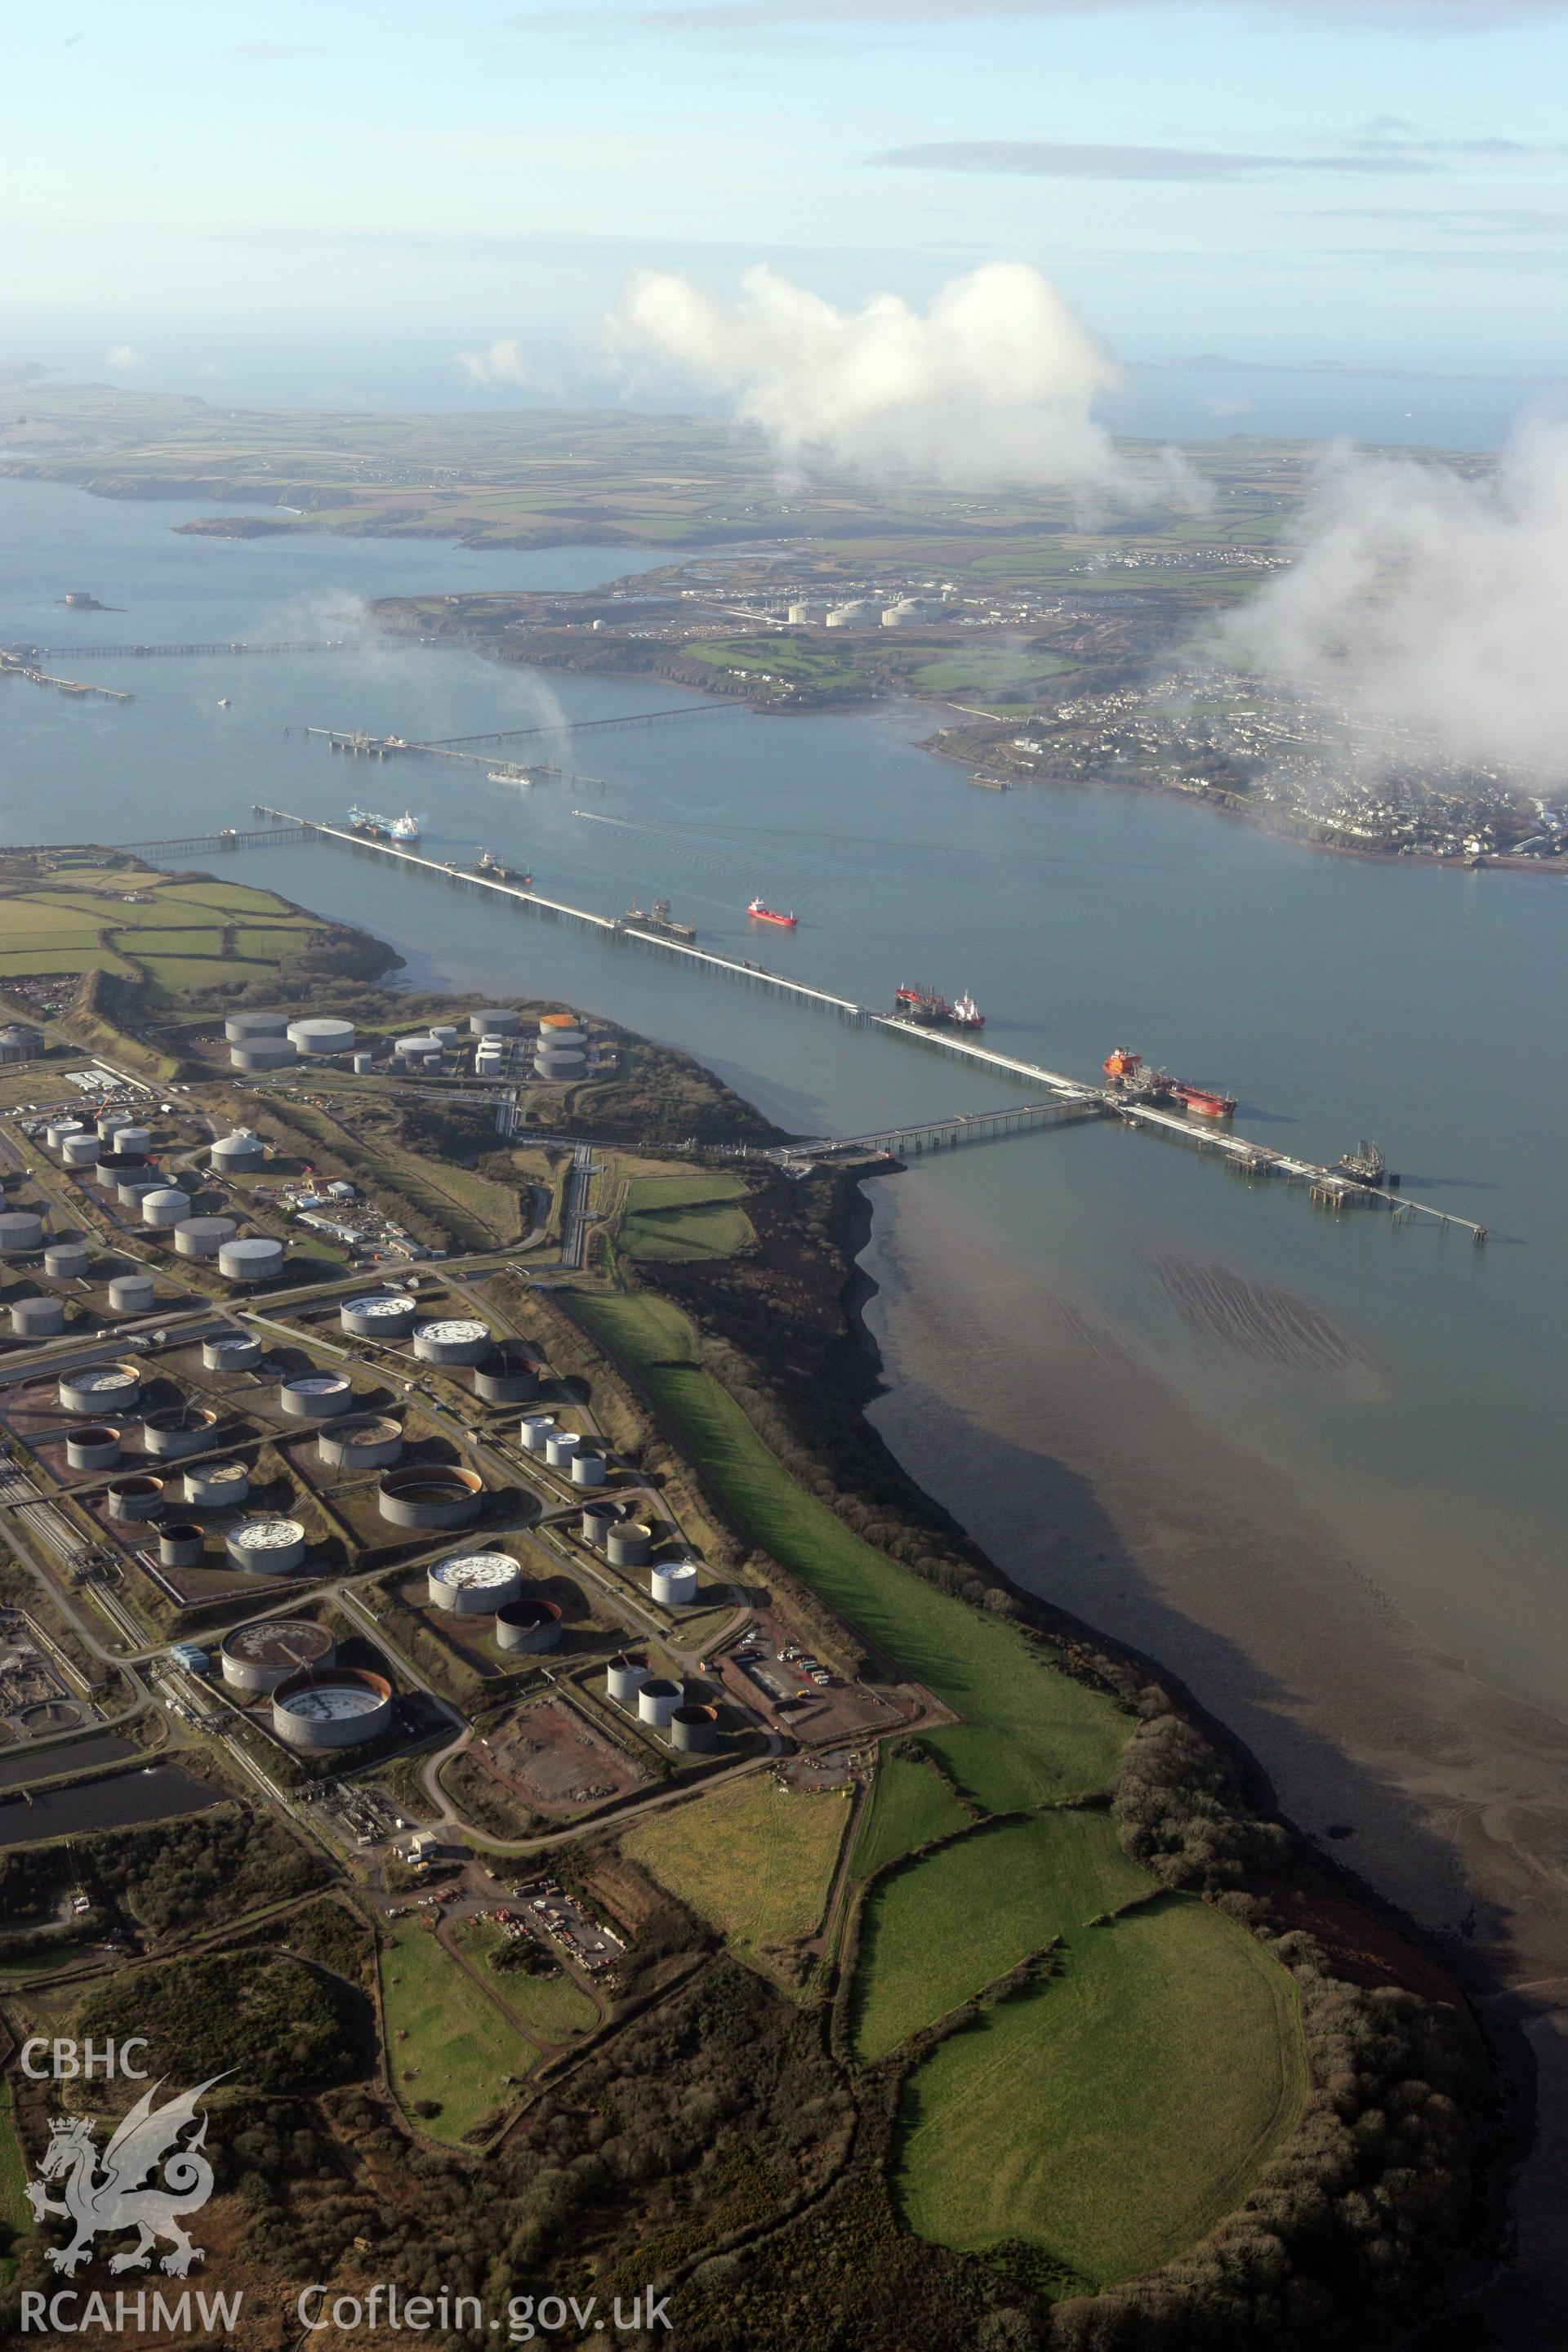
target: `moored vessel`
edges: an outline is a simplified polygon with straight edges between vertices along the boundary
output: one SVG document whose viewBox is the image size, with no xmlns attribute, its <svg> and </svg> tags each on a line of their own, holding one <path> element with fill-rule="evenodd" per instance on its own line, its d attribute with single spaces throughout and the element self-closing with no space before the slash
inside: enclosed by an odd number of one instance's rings
<svg viewBox="0 0 1568 2352">
<path fill-rule="evenodd" d="M 750 902 L 746 911 L 750 918 L 784 928 L 795 928 L 798 919 L 793 912 L 781 912 L 768 908 L 759 897 Z"/>
</svg>

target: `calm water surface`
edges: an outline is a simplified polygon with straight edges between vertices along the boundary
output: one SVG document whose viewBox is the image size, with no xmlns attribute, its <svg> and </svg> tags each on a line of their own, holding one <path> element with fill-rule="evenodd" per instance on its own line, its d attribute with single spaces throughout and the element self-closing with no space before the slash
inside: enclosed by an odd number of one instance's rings
<svg viewBox="0 0 1568 2352">
<path fill-rule="evenodd" d="M 1563 1535 L 1564 1049 L 1565 887 L 1558 879 L 1352 862 L 1295 849 L 1201 809 L 1115 792 L 983 793 L 917 746 L 930 715 L 786 720 L 729 710 L 686 727 L 581 737 L 569 754 L 595 777 L 520 790 L 427 761 L 352 767 L 302 736 L 310 723 L 435 737 L 669 706 L 683 697 L 658 684 L 501 671 L 466 653 L 413 647 L 346 656 L 95 663 L 81 675 L 135 691 L 133 706 L 78 704 L 15 681 L 0 689 L 0 838 L 129 840 L 247 822 L 253 801 L 338 816 L 353 796 L 420 814 L 433 856 L 471 858 L 481 845 L 531 867 L 541 888 L 605 914 L 665 893 L 710 943 L 874 1003 L 910 978 L 977 994 L 995 1047 L 1085 1076 L 1121 1042 L 1242 1097 L 1237 1127 L 1264 1142 L 1329 1160 L 1363 1134 L 1382 1141 L 1411 1195 L 1488 1223 L 1488 1249 L 1366 1213 L 1331 1220 L 1284 1185 L 1243 1185 L 1200 1154 L 1093 1126 L 924 1163 L 914 1177 L 983 1214 L 997 1238 L 1123 1332 L 1203 1414 L 1284 1472 L 1423 1624 L 1509 1686 L 1568 1706 L 1568 1578 Z M 794 1129 L 845 1132 L 1026 1096 L 940 1056 L 345 853 L 319 847 L 245 854 L 232 869 L 392 940 L 420 983 L 558 993 L 694 1051 Z M 524 585 L 587 586 L 657 560 L 612 548 L 493 554 L 395 541 L 211 541 L 171 535 L 189 509 L 100 501 L 51 486 L 0 483 L 0 639 L 56 645 L 334 633 L 355 596 Z M 798 931 L 759 933 L 742 912 L 754 892 L 799 912 Z M 1236 1328 L 1304 1325 L 1315 1349 L 1237 1345 Z M 124 614 L 68 614 L 52 600 L 86 587 Z"/>
</svg>

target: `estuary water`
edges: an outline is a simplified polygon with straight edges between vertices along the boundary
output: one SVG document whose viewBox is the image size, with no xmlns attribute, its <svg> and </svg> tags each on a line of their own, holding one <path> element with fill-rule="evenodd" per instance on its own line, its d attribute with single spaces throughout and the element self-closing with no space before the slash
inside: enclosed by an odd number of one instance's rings
<svg viewBox="0 0 1568 2352">
<path fill-rule="evenodd" d="M 1205 1434 L 1266 1468 L 1375 1589 L 1445 1651 L 1506 1692 L 1568 1710 L 1568 1579 L 1563 1546 L 1564 1084 L 1565 886 L 1557 878 L 1352 862 L 1298 849 L 1188 803 L 1105 790 L 986 793 L 919 747 L 931 713 L 788 719 L 725 709 L 669 728 L 583 736 L 553 755 L 593 773 L 521 789 L 435 761 L 350 764 L 303 733 L 312 724 L 433 739 L 671 707 L 688 698 L 660 683 L 506 671 L 467 653 L 408 646 L 339 655 L 52 663 L 137 697 L 127 707 L 69 699 L 15 679 L 0 688 L 0 838 L 126 841 L 249 824 L 252 803 L 340 817 L 352 799 L 419 814 L 431 855 L 470 861 L 481 845 L 531 869 L 541 890 L 606 914 L 664 894 L 710 945 L 878 1005 L 910 979 L 976 994 L 995 1048 L 1089 1077 L 1117 1044 L 1239 1096 L 1238 1131 L 1318 1160 L 1373 1137 L 1415 1198 L 1486 1223 L 1489 1245 L 1367 1213 L 1330 1218 L 1284 1184 L 1239 1182 L 1205 1155 L 1101 1124 L 927 1160 L 872 1194 L 896 1234 L 900 1188 L 918 1188 L 925 1251 L 975 1239 L 1169 1393 Z M 413 982 L 558 994 L 694 1052 L 794 1130 L 842 1133 L 1027 1098 L 1027 1091 L 931 1052 L 324 845 L 237 854 L 225 869 L 371 929 L 401 949 Z M 184 539 L 172 530 L 194 509 L 94 499 L 55 486 L 0 482 L 0 641 L 52 645 L 335 635 L 359 597 L 523 586 L 587 587 L 658 561 L 646 551 L 575 548 L 506 555 L 401 541 Z M 793 934 L 747 923 L 755 893 L 801 918 Z M 66 611 L 68 589 L 88 589 L 120 612 Z"/>
</svg>

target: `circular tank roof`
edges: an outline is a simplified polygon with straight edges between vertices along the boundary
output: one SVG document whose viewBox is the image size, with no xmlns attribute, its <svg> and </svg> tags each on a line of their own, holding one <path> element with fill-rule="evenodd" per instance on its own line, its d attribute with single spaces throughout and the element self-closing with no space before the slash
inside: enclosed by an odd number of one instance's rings
<svg viewBox="0 0 1568 2352">
<path fill-rule="evenodd" d="M 275 1667 L 290 1665 L 303 1670 L 327 1655 L 335 1647 L 329 1628 L 311 1620 L 269 1620 L 237 1629 L 226 1637 L 222 1645 L 224 1654 L 242 1663 Z"/>
<path fill-rule="evenodd" d="M 430 1570 L 431 1579 L 457 1589 L 486 1589 L 515 1581 L 520 1573 L 517 1563 L 507 1554 L 480 1553 L 456 1557 L 441 1563 Z"/>
<path fill-rule="evenodd" d="M 412 1302 L 401 1295 L 375 1294 L 342 1302 L 342 1312 L 364 1317 L 398 1317 L 410 1312 Z"/>
<path fill-rule="evenodd" d="M 344 1720 L 370 1715 L 380 1710 L 385 1702 L 384 1693 L 364 1685 L 347 1681 L 321 1680 L 310 1686 L 292 1693 L 279 1691 L 275 1703 L 300 1721 Z"/>
<path fill-rule="evenodd" d="M 282 1384 L 291 1391 L 308 1395 L 316 1395 L 340 1392 L 350 1385 L 345 1376 L 324 1372 L 313 1372 L 289 1377 Z"/>
<path fill-rule="evenodd" d="M 489 1339 L 489 1327 L 480 1321 L 462 1318 L 446 1318 L 421 1324 L 416 1335 L 419 1339 L 444 1343 L 468 1343 Z"/>
<path fill-rule="evenodd" d="M 286 1517 L 248 1521 L 236 1531 L 232 1540 L 241 1543 L 247 1550 L 284 1549 L 304 1541 L 306 1530 L 300 1522 Z"/>
</svg>

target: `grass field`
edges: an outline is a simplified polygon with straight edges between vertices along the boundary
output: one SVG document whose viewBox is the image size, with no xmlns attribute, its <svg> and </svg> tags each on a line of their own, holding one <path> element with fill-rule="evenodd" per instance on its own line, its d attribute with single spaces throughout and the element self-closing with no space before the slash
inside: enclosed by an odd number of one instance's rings
<svg viewBox="0 0 1568 2352">
<path fill-rule="evenodd" d="M 901 2119 L 894 2188 L 905 2220 L 921 2236 L 970 2252 L 1018 2237 L 1037 2244 L 1096 2286 L 1147 2271 L 1192 2244 L 1236 2204 L 1298 2119 L 1306 2079 L 1294 1989 L 1287 1974 L 1240 1928 L 1194 1898 L 1169 1895 L 1133 1915 L 1070 1935 L 1060 1976 L 991 2011 L 980 2025 L 942 2043 L 909 2078 Z"/>
<path fill-rule="evenodd" d="M 694 1363 L 695 1343 L 688 1323 L 674 1307 L 647 1296 L 578 1294 L 574 1300 L 584 1321 L 637 1374 L 738 1522 L 761 1545 L 908 1673 L 920 1679 L 963 1719 L 923 1735 L 960 1787 L 989 1811 L 1007 1811 L 1103 1787 L 1128 1734 L 1128 1720 L 1111 1702 L 1048 1664 L 1016 1630 L 939 1591 L 853 1535 L 826 1506 L 798 1487 L 720 1383 Z"/>
<path fill-rule="evenodd" d="M 1152 1889 L 1154 1882 L 1122 1853 L 1110 1817 L 1101 1812 L 1048 1811 L 982 1829 L 883 1880 L 868 1895 L 862 1928 L 855 2023 L 857 2054 L 868 2062 L 885 2055 L 918 2029 L 931 2025 L 1055 1937 L 1070 1937 L 1089 1917 Z"/>
<path fill-rule="evenodd" d="M 841 1792 L 795 1793 L 780 1790 L 768 1774 L 752 1774 L 685 1805 L 654 1814 L 622 1839 L 623 1851 L 699 1915 L 723 1932 L 740 1957 L 756 1959 L 771 1946 L 788 1945 L 813 1933 L 822 1916 L 850 1808 Z"/>
<path fill-rule="evenodd" d="M 519 1969 L 495 1973 L 496 1995 L 522 2024 L 547 2043 L 564 2043 L 593 2030 L 598 2020 L 598 2010 L 574 1979 L 563 1970 L 551 1977 L 533 1977 Z M 476 1919 L 456 1931 L 458 1942 L 474 1965 L 489 1970 L 489 1954 L 504 1941 L 500 1930 L 489 1921 Z M 511 2071 L 523 2074 L 527 2063 L 537 2063 L 526 2050 Z"/>
<path fill-rule="evenodd" d="M 862 1821 L 851 1860 L 851 1874 L 858 1879 L 868 1878 L 883 1865 L 937 1837 L 962 1828 L 969 1816 L 940 1776 L 927 1762 L 885 1754 L 879 1760 L 870 1802 Z"/>
<path fill-rule="evenodd" d="M 751 1223 L 738 1203 L 746 1192 L 740 1179 L 721 1172 L 710 1176 L 676 1175 L 635 1178 L 629 1182 L 616 1245 L 632 1259 L 679 1261 L 731 1256 L 753 1239 Z"/>
<path fill-rule="evenodd" d="M 454 2142 L 507 2098 L 509 2075 L 523 2075 L 538 2054 L 516 2034 L 503 2015 L 444 1948 L 429 1927 L 408 1918 L 386 1926 L 379 1959 L 387 2034 L 387 2064 L 397 2097 L 407 2109 L 421 2098 L 437 2102 L 441 2112 L 434 2118 L 418 2118 L 420 2128 L 437 2139 Z"/>
<path fill-rule="evenodd" d="M 267 891 L 236 884 L 174 882 L 160 876 L 83 865 L 63 866 L 52 877 L 0 885 L 0 977 L 26 973 L 78 973 L 99 968 L 124 977 L 143 973 L 162 996 L 173 1001 L 218 983 L 258 978 L 321 926 Z"/>
</svg>

